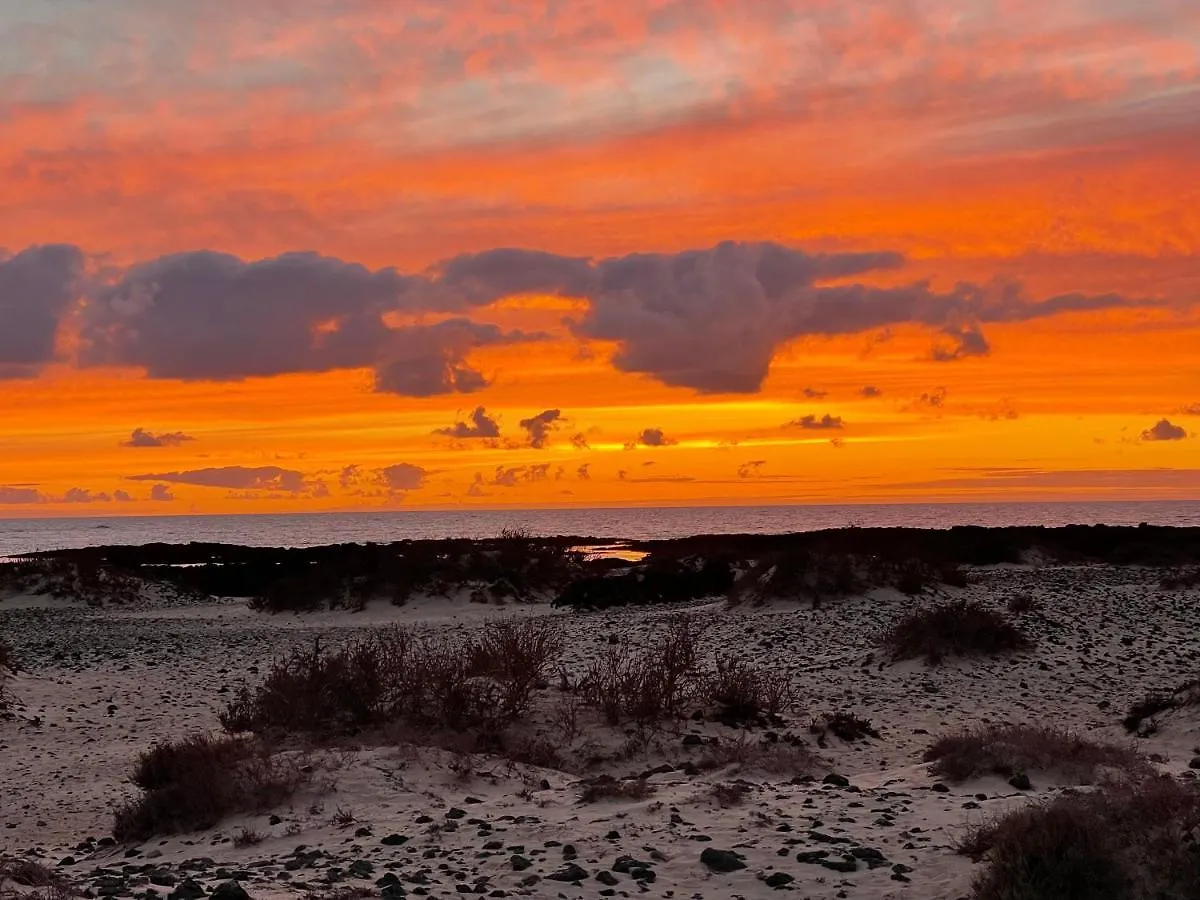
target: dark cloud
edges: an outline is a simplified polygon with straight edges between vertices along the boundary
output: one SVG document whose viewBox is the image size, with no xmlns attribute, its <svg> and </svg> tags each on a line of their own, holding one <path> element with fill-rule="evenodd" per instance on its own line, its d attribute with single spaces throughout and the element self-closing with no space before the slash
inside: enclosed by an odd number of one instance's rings
<svg viewBox="0 0 1200 900">
<path fill-rule="evenodd" d="M 168 486 L 164 484 L 157 484 L 152 486 L 150 494 L 150 500 L 157 502 L 170 502 L 176 499 Z"/>
<path fill-rule="evenodd" d="M 132 433 L 130 439 L 121 443 L 121 446 L 136 448 L 157 448 L 171 446 L 178 446 L 185 442 L 193 441 L 194 438 L 181 432 L 153 433 L 141 428 L 135 428 Z"/>
<path fill-rule="evenodd" d="M 822 399 L 829 395 L 827 391 L 808 386 L 803 389 L 802 393 L 805 398 L 810 399 Z"/>
<path fill-rule="evenodd" d="M 418 466 L 407 463 L 400 463 L 380 469 L 378 473 L 381 483 L 391 492 L 395 493 L 416 490 L 423 486 L 427 474 L 426 470 Z"/>
<path fill-rule="evenodd" d="M 766 464 L 767 460 L 753 460 L 742 464 L 738 467 L 737 474 L 739 478 L 753 478 L 759 476 L 761 468 Z"/>
<path fill-rule="evenodd" d="M 46 498 L 35 487 L 21 486 L 8 486 L 0 485 L 0 505 L 36 504 L 46 502 Z"/>
<path fill-rule="evenodd" d="M 449 427 L 436 430 L 435 434 L 443 435 L 457 439 L 495 439 L 500 437 L 500 428 L 498 422 L 488 414 L 483 406 L 478 406 L 468 415 L 469 422 L 460 421 Z"/>
<path fill-rule="evenodd" d="M 161 473 L 144 474 L 128 476 L 129 481 L 151 481 L 242 490 L 266 490 L 287 493 L 300 493 L 311 489 L 311 484 L 301 472 L 273 466 L 255 467 L 227 466 Z"/>
<path fill-rule="evenodd" d="M 795 337 L 860 333 L 906 322 L 941 329 L 956 327 L 962 355 L 980 351 L 986 343 L 976 323 L 1021 321 L 1060 313 L 1131 305 L 1135 302 L 1119 296 L 1062 295 L 1038 302 L 1026 300 L 1014 284 L 958 285 L 949 293 L 936 293 L 925 283 L 889 288 L 821 282 L 897 267 L 904 260 L 892 253 L 809 254 L 772 244 L 723 243 L 711 249 L 673 254 L 637 254 L 598 263 L 599 288 L 585 317 L 573 325 L 579 336 L 617 342 L 614 363 L 620 370 L 648 375 L 666 384 L 708 392 L 746 393 L 760 390 L 777 349 Z"/>
<path fill-rule="evenodd" d="M 70 488 L 62 498 L 62 502 L 77 504 L 83 504 L 101 502 L 105 503 L 113 501 L 110 494 L 103 492 L 94 493 L 88 490 L 80 488 Z"/>
<path fill-rule="evenodd" d="M 591 477 L 590 472 L 590 463 L 583 463 L 577 468 L 576 473 L 579 480 L 590 480 Z"/>
<path fill-rule="evenodd" d="M 1187 406 L 1180 410 L 1181 414 L 1200 416 L 1200 403 L 1195 403 Z"/>
<path fill-rule="evenodd" d="M 130 366 L 144 369 L 150 378 L 232 380 L 288 373 L 370 368 L 378 391 L 420 397 L 482 390 L 489 380 L 469 359 L 480 348 L 544 339 L 545 335 L 511 331 L 466 317 L 466 313 L 509 294 L 535 292 L 580 297 L 588 312 L 567 324 L 577 337 L 614 342 L 616 368 L 696 391 L 744 393 L 759 391 L 778 348 L 795 338 L 885 331 L 898 324 L 926 325 L 953 341 L 935 348 L 934 357 L 945 361 L 987 353 L 984 325 L 1139 304 L 1123 296 L 1065 294 L 1033 302 L 1013 283 L 961 284 L 942 294 L 923 283 L 883 288 L 846 281 L 904 265 L 904 257 L 893 252 L 811 253 L 771 243 L 724 243 L 709 248 L 668 254 L 638 253 L 598 261 L 506 247 L 448 259 L 419 274 L 404 274 L 393 268 L 374 269 L 313 253 L 288 253 L 254 262 L 207 250 L 168 255 L 87 281 L 82 251 L 70 246 L 35 247 L 0 261 L 0 377 L 33 373 L 53 357 L 56 331 L 74 297 L 87 296 L 80 317 L 78 361 L 83 366 Z M 431 322 L 411 323 L 416 316 L 430 316 Z"/>
<path fill-rule="evenodd" d="M 520 421 L 518 425 L 528 433 L 530 446 L 540 449 L 547 445 L 551 433 L 556 430 L 563 417 L 560 410 L 556 409 L 548 409 L 534 416 Z"/>
<path fill-rule="evenodd" d="M 62 316 L 82 291 L 85 260 L 83 253 L 75 247 L 64 245 L 44 245 L 31 247 L 15 255 L 8 255 L 0 248 L 0 378 L 34 376 L 47 363 L 54 359 L 57 332 Z"/>
<path fill-rule="evenodd" d="M 1175 441 L 1187 438 L 1187 432 L 1183 427 L 1175 425 L 1165 418 L 1159 421 L 1151 428 L 1144 430 L 1141 434 L 1142 441 Z"/>
<path fill-rule="evenodd" d="M 932 391 L 923 393 L 913 401 L 909 408 L 925 408 L 942 409 L 948 397 L 948 390 L 944 387 L 939 387 Z"/>
<path fill-rule="evenodd" d="M 290 253 L 249 263 L 227 254 L 199 251 L 168 256 L 129 268 L 115 284 L 97 287 L 83 315 L 81 362 L 86 365 L 142 366 L 151 378 L 230 380 L 289 373 L 355 368 L 373 368 L 377 390 L 413 396 L 478 391 L 488 380 L 465 360 L 477 348 L 538 338 L 458 317 L 429 325 L 388 325 L 388 314 L 420 310 L 422 279 L 388 268 L 376 270 L 311 253 Z"/>
<path fill-rule="evenodd" d="M 652 447 L 660 447 L 672 445 L 677 442 L 666 436 L 663 429 L 652 427 L 643 429 L 634 440 L 626 444 L 627 449 L 632 449 L 638 445 Z"/>
<path fill-rule="evenodd" d="M 117 502 L 133 502 L 134 498 L 130 494 L 123 490 L 118 490 L 113 491 L 113 499 Z"/>
<path fill-rule="evenodd" d="M 546 252 L 514 248 L 499 248 L 478 253 L 461 255 L 440 263 L 431 270 L 432 278 L 425 290 L 430 293 L 432 305 L 461 308 L 488 304 L 506 296 L 533 293 L 567 295 L 579 297 L 589 296 L 593 288 L 594 274 L 589 259 L 562 256 Z"/>
<path fill-rule="evenodd" d="M 869 399 L 878 397 L 882 395 L 882 390 L 875 386 L 871 385 L 863 386 L 860 391 L 861 396 Z"/>
<path fill-rule="evenodd" d="M 931 352 L 932 359 L 939 362 L 950 362 L 973 356 L 987 356 L 991 350 L 990 344 L 977 325 L 966 326 L 946 325 L 941 333 L 953 339 L 952 345 L 936 345 Z"/>
<path fill-rule="evenodd" d="M 828 414 L 818 417 L 811 413 L 800 418 L 786 423 L 784 427 L 798 428 L 809 430 L 840 430 L 845 426 L 842 417 Z"/>
<path fill-rule="evenodd" d="M 576 434 L 571 437 L 571 441 L 572 445 L 575 449 L 584 450 L 590 449 L 590 445 L 585 434 L 581 432 Z"/>
</svg>

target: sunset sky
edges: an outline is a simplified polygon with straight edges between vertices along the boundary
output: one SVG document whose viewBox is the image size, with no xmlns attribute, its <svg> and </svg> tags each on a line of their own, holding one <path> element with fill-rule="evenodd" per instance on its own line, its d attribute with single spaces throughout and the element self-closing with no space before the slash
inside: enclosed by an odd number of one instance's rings
<svg viewBox="0 0 1200 900">
<path fill-rule="evenodd" d="M 116 0 L 0 0 L 0 517 L 526 506 L 1200 497 L 1200 4 L 1192 0 Z"/>
</svg>

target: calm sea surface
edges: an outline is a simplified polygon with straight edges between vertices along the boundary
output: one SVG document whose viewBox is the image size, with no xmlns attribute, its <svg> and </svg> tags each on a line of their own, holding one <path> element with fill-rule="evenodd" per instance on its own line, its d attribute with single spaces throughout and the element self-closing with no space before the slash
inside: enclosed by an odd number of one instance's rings
<svg viewBox="0 0 1200 900">
<path fill-rule="evenodd" d="M 0 520 L 0 557 L 40 550 L 112 544 L 142 544 L 150 542 L 220 542 L 260 546 L 308 546 L 347 542 L 384 542 L 411 538 L 492 537 L 507 527 L 519 527 L 537 534 L 639 539 L 679 537 L 705 533 L 782 533 L 840 527 L 923 527 L 1092 524 L 1133 525 L 1140 523 L 1200 526 L 1200 502 L 1130 502 L 830 505 L 731 507 L 564 509 L 441 511 L 401 511 L 372 513 L 83 518 Z"/>
</svg>

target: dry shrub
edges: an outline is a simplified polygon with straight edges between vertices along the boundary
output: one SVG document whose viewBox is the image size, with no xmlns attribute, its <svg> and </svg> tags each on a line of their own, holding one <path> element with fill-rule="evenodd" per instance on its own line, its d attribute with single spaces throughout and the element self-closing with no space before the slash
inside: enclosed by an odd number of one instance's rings
<svg viewBox="0 0 1200 900">
<path fill-rule="evenodd" d="M 642 800 L 654 795 L 656 788 L 643 778 L 617 779 L 609 775 L 602 775 L 583 784 L 580 791 L 579 803 L 588 804 L 603 800 Z"/>
<path fill-rule="evenodd" d="M 66 880 L 41 863 L 32 860 L 0 857 L 0 898 L 15 900 L 68 900 L 78 896 L 79 892 Z"/>
<path fill-rule="evenodd" d="M 827 735 L 831 733 L 838 738 L 849 743 L 869 738 L 878 739 L 882 736 L 873 726 L 871 721 L 849 712 L 841 711 L 813 720 L 809 727 L 811 733 L 817 735 L 820 742 L 824 742 Z"/>
<path fill-rule="evenodd" d="M 389 628 L 332 650 L 315 643 L 274 663 L 257 689 L 241 688 L 221 714 L 221 723 L 229 732 L 301 732 L 320 737 L 331 737 L 394 723 L 491 733 L 524 713 L 562 648 L 547 623 L 492 624 L 467 642 L 446 636 L 419 637 L 402 628 Z"/>
<path fill-rule="evenodd" d="M 1133 704 L 1123 721 L 1126 730 L 1144 738 L 1157 731 L 1157 723 L 1154 717 L 1162 713 L 1200 705 L 1200 680 L 1193 680 L 1180 685 L 1170 692 L 1152 694 Z"/>
<path fill-rule="evenodd" d="M 784 673 L 761 670 L 731 655 L 722 655 L 715 660 L 715 668 L 704 685 L 706 698 L 718 707 L 718 719 L 729 724 L 739 724 L 775 718 L 793 704 L 794 694 L 790 678 Z"/>
<path fill-rule="evenodd" d="M 931 664 L 937 664 L 949 656 L 996 655 L 1029 648 L 1033 644 L 1024 633 L 1000 613 L 974 600 L 959 600 L 917 610 L 905 616 L 890 627 L 884 636 L 883 644 L 895 660 L 923 658 Z"/>
<path fill-rule="evenodd" d="M 696 768 L 702 771 L 711 771 L 735 765 L 744 770 L 753 770 L 775 775 L 785 775 L 791 777 L 811 775 L 822 767 L 821 761 L 803 741 L 788 734 L 776 740 L 756 740 L 743 733 L 733 740 L 712 740 L 703 745 L 703 749 L 694 762 Z"/>
<path fill-rule="evenodd" d="M 1019 593 L 1011 596 L 1007 602 L 1007 607 L 1010 612 L 1015 615 L 1023 615 L 1034 611 L 1039 608 L 1039 603 L 1035 597 L 1031 594 L 1025 593 Z"/>
<path fill-rule="evenodd" d="M 17 671 L 18 666 L 14 651 L 10 645 L 0 639 L 0 714 L 9 708 L 10 701 L 8 691 L 8 682 L 13 672 Z"/>
<path fill-rule="evenodd" d="M 753 789 L 751 784 L 741 781 L 721 783 L 713 785 L 709 792 L 714 801 L 724 808 L 742 804 Z"/>
<path fill-rule="evenodd" d="M 267 835 L 248 827 L 244 827 L 231 839 L 235 848 L 244 848 L 256 845 L 266 840 Z"/>
<path fill-rule="evenodd" d="M 131 780 L 143 793 L 117 809 L 112 835 L 122 841 L 140 841 L 156 835 L 181 833 L 213 827 L 226 815 L 265 811 L 285 801 L 311 780 L 314 767 L 299 756 L 274 754 L 271 747 L 258 739 L 196 735 L 182 740 L 157 744 L 140 756 Z"/>
<path fill-rule="evenodd" d="M 682 716 L 697 695 L 701 629 L 681 616 L 670 621 L 660 649 L 633 654 L 621 647 L 610 647 L 586 672 L 578 688 L 588 704 L 600 710 L 609 724 L 616 725 L 628 719 L 642 726 Z"/>
<path fill-rule="evenodd" d="M 1200 895 L 1200 787 L 1164 776 L 1087 791 L 1063 793 L 1050 802 L 1032 804 L 969 831 L 958 850 L 977 861 L 986 859 L 987 867 L 974 881 L 972 900 L 1193 900 Z"/>
<path fill-rule="evenodd" d="M 987 775 L 1011 776 L 1032 771 L 1054 771 L 1081 784 L 1095 784 L 1105 769 L 1144 777 L 1151 771 L 1149 763 L 1132 749 L 1094 742 L 1068 731 L 1052 727 L 1022 724 L 984 726 L 940 737 L 925 751 L 924 760 L 931 763 L 932 772 L 958 782 Z"/>
</svg>

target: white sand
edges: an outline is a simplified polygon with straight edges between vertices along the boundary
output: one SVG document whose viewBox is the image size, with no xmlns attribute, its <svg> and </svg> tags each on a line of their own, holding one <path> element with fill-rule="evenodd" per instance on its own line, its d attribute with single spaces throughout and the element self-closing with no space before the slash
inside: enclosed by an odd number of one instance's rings
<svg viewBox="0 0 1200 900">
<path fill-rule="evenodd" d="M 487 878 L 484 896 L 596 897 L 606 887 L 594 878 L 624 854 L 653 864 L 655 897 L 758 897 L 774 893 L 761 878 L 780 871 L 792 876 L 798 897 L 951 898 L 966 896 L 975 866 L 951 850 L 965 826 L 1060 788 L 1052 778 L 1034 774 L 1034 791 L 1022 794 L 997 777 L 936 791 L 920 756 L 935 735 L 979 722 L 1031 722 L 1065 726 L 1106 741 L 1129 742 L 1119 722 L 1134 699 L 1198 676 L 1194 593 L 1163 593 L 1155 571 L 1102 567 L 990 568 L 966 593 L 1003 604 L 1012 594 L 1031 593 L 1041 606 L 1021 620 L 1038 641 L 1036 650 L 1007 659 L 954 662 L 935 669 L 916 662 L 881 666 L 875 644 L 882 628 L 913 601 L 888 590 L 822 607 L 776 603 L 727 609 L 720 603 L 694 604 L 686 613 L 710 623 L 706 646 L 790 672 L 801 698 L 790 727 L 804 735 L 813 716 L 847 709 L 872 720 L 882 738 L 849 745 L 833 739 L 819 752 L 830 770 L 849 776 L 851 788 L 789 783 L 789 776 L 731 769 L 691 777 L 678 770 L 652 776 L 658 792 L 644 800 L 578 803 L 580 773 L 545 771 L 476 756 L 464 776 L 454 755 L 434 749 L 367 748 L 345 762 L 332 792 L 307 792 L 279 811 L 276 826 L 264 814 L 227 821 L 213 831 L 148 842 L 127 858 L 125 847 L 72 850 L 82 839 L 109 833 L 113 804 L 132 793 L 126 781 L 137 754 L 156 742 L 217 728 L 216 712 L 235 687 L 255 681 L 273 656 L 318 634 L 332 640 L 387 623 L 410 622 L 431 629 L 468 629 L 493 616 L 551 616 L 568 641 L 568 666 L 577 671 L 616 634 L 627 647 L 651 647 L 670 608 L 632 609 L 590 614 L 436 600 L 353 613 L 261 616 L 236 603 L 189 605 L 147 602 L 136 608 L 92 609 L 30 597 L 0 601 L 0 633 L 7 634 L 30 669 L 11 682 L 17 716 L 0 723 L 0 853 L 77 862 L 60 870 L 81 883 L 93 882 L 99 866 L 176 866 L 196 857 L 213 860 L 197 877 L 210 886 L 221 879 L 216 866 L 255 873 L 243 882 L 254 898 L 330 893 L 323 873 L 361 859 L 373 864 L 370 878 L 345 877 L 344 884 L 369 887 L 390 871 L 410 890 L 423 880 L 430 896 L 452 896 L 457 883 Z M 665 761 L 681 765 L 704 750 L 681 745 L 687 731 L 731 738 L 731 729 L 680 721 L 656 736 L 647 754 L 604 770 L 633 775 Z M 1200 739 L 1200 721 L 1180 717 L 1137 746 L 1164 759 L 1163 770 L 1184 773 Z M 794 859 L 799 851 L 877 849 L 888 864 L 843 874 Z M 574 844 L 587 875 L 580 886 L 544 879 L 564 865 L 563 850 L 553 842 Z M 705 847 L 738 851 L 747 869 L 713 875 L 698 860 Z M 752 785 L 746 802 L 724 809 L 711 796 L 712 785 L 740 778 Z M 244 826 L 269 835 L 261 844 L 237 850 L 229 839 Z M 298 845 L 323 853 L 279 877 Z M 623 733 L 596 731 L 597 745 L 612 747 L 626 740 Z M 509 862 L 517 845 L 533 866 L 517 873 Z M 629 874 L 617 874 L 616 892 L 640 893 Z M 332 820 L 339 809 L 353 812 L 354 824 L 339 828 Z M 893 880 L 895 863 L 911 868 L 908 882 Z M 400 847 L 380 843 L 394 832 L 410 839 Z M 446 819 L 454 807 L 466 816 Z"/>
</svg>

